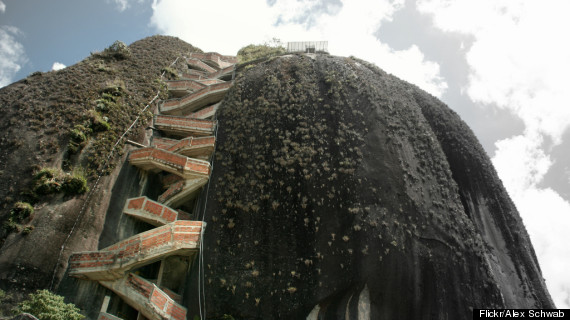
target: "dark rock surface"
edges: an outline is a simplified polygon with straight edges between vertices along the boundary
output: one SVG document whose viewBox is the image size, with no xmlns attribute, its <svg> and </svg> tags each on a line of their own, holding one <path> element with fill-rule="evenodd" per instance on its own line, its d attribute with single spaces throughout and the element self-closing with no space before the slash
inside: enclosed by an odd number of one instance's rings
<svg viewBox="0 0 570 320">
<path fill-rule="evenodd" d="M 471 308 L 553 308 L 528 236 L 519 216 L 489 160 L 471 131 L 453 111 L 430 95 L 362 61 L 325 55 L 305 56 L 289 55 L 263 62 L 243 72 L 227 96 L 220 110 L 217 148 L 205 215 L 208 225 L 204 241 L 204 260 L 206 305 L 208 317 L 219 318 L 230 315 L 237 319 L 304 319 L 311 314 L 310 319 L 471 319 Z M 191 307 L 189 316 L 198 311 Z"/>
<path fill-rule="evenodd" d="M 553 308 L 526 230 L 491 163 L 469 128 L 453 111 L 432 96 L 360 60 L 319 55 L 289 55 L 238 67 L 238 78 L 220 108 L 217 146 L 211 179 L 197 202 L 207 224 L 203 252 L 205 310 L 209 319 L 317 319 L 471 319 L 471 308 Z M 5 220 L 13 203 L 27 190 L 33 171 L 43 166 L 63 166 L 71 128 L 84 120 L 84 114 L 93 109 L 106 83 L 121 80 L 127 89 L 110 130 L 92 138 L 79 157 L 67 159 L 80 167 L 89 153 L 107 157 L 105 148 L 98 154 L 88 148 L 107 134 L 115 140 L 160 87 L 159 74 L 178 56 L 198 49 L 171 37 L 153 37 L 131 44 L 132 57 L 118 61 L 94 56 L 61 71 L 37 74 L 0 90 L 0 107 L 3 112 L 0 163 L 0 220 Z M 116 168 L 101 180 L 59 260 L 60 247 L 74 224 L 85 197 L 56 195 L 35 200 L 36 215 L 28 224 L 36 228 L 29 234 L 0 231 L 0 287 L 20 300 L 26 292 L 50 286 L 56 264 L 55 290 L 77 304 L 89 318 L 96 318 L 104 296 L 112 293 L 95 282 L 65 277 L 67 258 L 72 252 L 101 248 L 148 228 L 121 213 L 126 198 L 142 195 L 155 199 L 161 188 L 155 175 L 144 173 L 124 162 L 129 148 L 115 158 Z M 196 283 L 199 276 L 199 259 L 194 264 L 183 296 L 190 320 L 199 314 Z M 147 144 L 143 123 L 130 138 Z M 186 66 L 182 61 L 172 68 L 181 72 Z"/>
<path fill-rule="evenodd" d="M 53 195 L 32 195 L 30 182 L 35 172 L 44 167 L 62 168 L 68 171 L 83 168 L 87 173 L 91 189 L 108 158 L 110 149 L 160 88 L 162 97 L 168 96 L 165 87 L 160 81 L 162 71 L 188 69 L 181 56 L 197 49 L 177 38 L 162 36 L 152 36 L 129 45 L 130 58 L 117 59 L 98 53 L 62 70 L 43 73 L 37 72 L 22 80 L 0 89 L 0 110 L 3 116 L 0 120 L 0 219 L 0 289 L 10 293 L 17 302 L 36 289 L 50 288 L 53 279 L 54 290 L 62 279 L 66 270 L 68 257 L 73 252 L 97 249 L 121 237 L 130 235 L 130 226 L 125 222 L 117 226 L 109 226 L 120 217 L 124 201 L 137 186 L 140 172 L 131 166 L 122 171 L 129 148 L 120 144 L 106 169 L 82 215 L 77 219 L 88 195 L 68 196 L 61 193 Z M 87 122 L 90 114 L 97 110 L 97 102 L 102 96 L 102 90 L 118 83 L 124 86 L 124 92 L 117 98 L 114 110 L 100 111 L 101 116 L 108 117 L 110 128 L 105 131 L 92 133 L 81 150 L 71 156 L 69 151 L 70 129 Z M 5 227 L 12 205 L 18 201 L 29 202 L 35 207 L 35 215 L 31 221 L 23 221 L 21 228 L 32 228 L 30 233 L 9 230 Z M 147 122 L 153 114 L 149 110 L 142 118 L 126 138 L 144 143 Z M 68 300 L 91 294 L 91 285 L 81 284 L 72 291 L 64 291 Z M 131 179 L 136 180 L 130 188 L 120 186 Z M 60 256 L 61 248 L 73 228 L 73 232 Z"/>
</svg>

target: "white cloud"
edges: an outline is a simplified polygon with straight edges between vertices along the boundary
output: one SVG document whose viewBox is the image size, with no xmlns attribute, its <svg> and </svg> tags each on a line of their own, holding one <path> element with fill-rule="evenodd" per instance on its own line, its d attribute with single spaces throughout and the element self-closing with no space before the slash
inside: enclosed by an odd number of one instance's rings
<svg viewBox="0 0 570 320">
<path fill-rule="evenodd" d="M 128 5 L 129 5 L 128 0 L 113 0 L 117 5 L 119 11 L 123 11 L 127 9 Z"/>
<path fill-rule="evenodd" d="M 51 69 L 52 71 L 56 71 L 66 68 L 66 65 L 63 64 L 59 62 L 54 62 Z"/>
<path fill-rule="evenodd" d="M 433 16 L 435 25 L 445 31 L 459 32 L 473 36 L 474 42 L 465 55 L 470 68 L 469 84 L 465 91 L 473 101 L 488 104 L 509 110 L 522 119 L 525 125 L 524 134 L 497 142 L 496 154 L 492 161 L 524 220 L 536 250 L 548 286 L 558 308 L 570 308 L 570 277 L 564 272 L 570 269 L 570 255 L 566 247 L 570 240 L 570 204 L 552 189 L 537 187 L 555 159 L 551 159 L 544 147 L 547 137 L 556 144 L 561 143 L 564 132 L 570 128 L 570 92 L 567 88 L 567 78 L 570 73 L 570 47 L 566 42 L 566 32 L 570 27 L 566 14 L 570 9 L 570 2 L 563 0 L 552 0 L 546 4 L 539 0 L 418 0 L 418 9 Z"/>
<path fill-rule="evenodd" d="M 570 92 L 565 84 L 570 70 L 570 48 L 565 41 L 566 31 L 570 29 L 570 21 L 564 13 L 570 11 L 570 2 L 563 0 L 553 0 L 547 5 L 538 0 L 499 1 L 495 0 L 460 0 L 451 2 L 442 0 L 418 0 L 418 8 L 422 11 L 433 15 L 435 24 L 443 30 L 460 32 L 473 35 L 476 39 L 467 54 L 467 60 L 471 68 L 470 81 L 467 92 L 475 102 L 492 103 L 510 110 L 524 121 L 528 129 L 550 137 L 556 143 L 560 143 L 562 135 L 570 126 Z"/>
<path fill-rule="evenodd" d="M 552 164 L 552 159 L 541 150 L 542 136 L 530 133 L 496 142 L 497 150 L 493 162 L 504 184 L 520 212 L 528 231 L 540 262 L 542 271 L 551 294 L 558 308 L 568 308 L 570 304 L 570 278 L 567 273 L 570 268 L 570 239 L 568 231 L 570 226 L 570 204 L 550 188 L 538 188 L 537 186 Z"/>
<path fill-rule="evenodd" d="M 16 37 L 21 36 L 21 31 L 15 27 L 7 26 L 0 26 L 0 87 L 6 86 L 12 82 L 15 75 L 21 68 L 22 64 L 26 63 L 27 61 L 25 54 L 23 45 L 16 40 Z"/>
<path fill-rule="evenodd" d="M 142 3 L 146 0 L 108 0 L 106 1 L 111 1 L 115 3 L 117 5 L 117 9 L 121 12 L 122 12 L 129 8 L 133 2 Z"/>
<path fill-rule="evenodd" d="M 0 1 L 0 11 L 1 13 L 5 13 L 6 11 L 6 6 L 4 2 L 2 1 Z"/>
<path fill-rule="evenodd" d="M 529 133 L 509 138 L 496 142 L 497 151 L 493 160 L 495 167 L 501 175 L 501 179 L 504 184 L 509 190 L 512 197 L 520 197 L 524 191 L 537 185 L 542 179 L 552 164 L 552 160 L 544 152 L 540 147 L 543 142 L 543 138 L 539 135 Z M 516 155 L 517 159 L 513 159 L 513 155 Z"/>
<path fill-rule="evenodd" d="M 439 97 L 446 90 L 447 85 L 439 73 L 439 64 L 427 60 L 417 46 L 412 46 L 406 50 L 397 51 L 380 42 L 374 35 L 382 22 L 391 20 L 393 14 L 403 7 L 404 0 L 357 0 L 333 2 L 302 0 L 277 0 L 273 6 L 268 6 L 265 0 L 251 0 L 245 8 L 242 2 L 227 0 L 202 2 L 198 5 L 184 0 L 154 0 L 151 24 L 162 33 L 176 36 L 206 51 L 216 51 L 226 54 L 236 54 L 241 47 L 253 43 L 261 43 L 275 37 L 280 38 L 283 42 L 294 41 L 327 40 L 331 54 L 346 56 L 353 55 L 375 63 L 386 71 L 415 84 Z"/>
<path fill-rule="evenodd" d="M 198 47 L 205 51 L 218 51 L 224 54 L 235 54 L 242 47 L 248 44 L 262 42 L 266 38 L 271 38 L 271 31 L 273 20 L 273 13 L 268 8 L 264 0 L 250 0 L 245 6 L 243 2 L 232 0 L 208 1 L 199 2 L 183 0 L 154 0 L 152 5 L 153 13 L 150 23 L 162 33 L 177 36 L 193 45 Z"/>
</svg>

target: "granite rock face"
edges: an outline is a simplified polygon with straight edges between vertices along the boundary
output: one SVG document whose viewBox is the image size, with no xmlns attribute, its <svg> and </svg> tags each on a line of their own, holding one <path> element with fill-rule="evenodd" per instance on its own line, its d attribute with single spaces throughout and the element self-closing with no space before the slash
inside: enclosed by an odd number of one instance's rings
<svg viewBox="0 0 570 320">
<path fill-rule="evenodd" d="M 0 230 L 0 288 L 12 296 L 14 305 L 36 290 L 50 288 L 57 291 L 60 281 L 69 281 L 65 274 L 69 255 L 78 251 L 93 250 L 129 236 L 134 232 L 129 225 L 118 225 L 125 199 L 139 194 L 140 173 L 136 168 L 125 164 L 126 154 L 135 147 L 119 145 L 108 163 L 109 153 L 114 143 L 133 122 L 147 103 L 159 92 L 162 99 L 167 97 L 167 91 L 160 80 L 164 71 L 166 80 L 187 67 L 181 58 L 185 54 L 200 50 L 177 38 L 164 36 L 152 36 L 133 43 L 129 46 L 130 56 L 119 58 L 101 53 L 94 53 L 82 61 L 59 71 L 35 72 L 26 78 L 0 89 L 0 110 L 3 116 L 0 120 Z M 103 174 L 93 195 L 68 195 L 63 192 L 47 194 L 33 192 L 33 176 L 43 168 L 57 168 L 69 172 L 79 168 L 87 177 L 89 186 L 92 190 L 98 173 Z M 19 201 L 30 203 L 35 209 L 33 217 L 21 221 L 9 228 L 12 207 Z M 145 144 L 145 129 L 152 116 L 151 112 L 145 112 L 126 138 Z M 79 296 L 95 295 L 92 284 L 82 283 L 82 294 L 59 291 L 68 300 L 77 300 Z M 71 132 L 77 128 L 84 128 L 86 140 L 72 150 Z M 94 119 L 106 119 L 111 128 L 94 130 Z M 84 305 L 98 309 L 103 296 L 103 292 Z M 0 312 L 8 313 L 13 306 L 0 302 Z M 108 224 L 111 231 L 101 234 Z"/>
<path fill-rule="evenodd" d="M 183 305 L 188 307 L 188 320 L 200 313 L 197 292 L 204 293 L 207 319 L 429 319 L 471 319 L 471 308 L 553 308 L 527 232 L 488 157 L 469 128 L 453 111 L 431 95 L 360 60 L 320 55 L 287 55 L 238 66 L 234 84 L 219 107 L 216 148 L 210 180 L 198 198 L 196 210 L 207 223 L 201 259 L 195 260 L 184 284 Z M 67 158 L 68 131 L 83 120 L 82 115 L 94 108 L 107 83 L 123 82 L 127 88 L 111 122 L 111 131 L 97 133 L 81 152 L 87 154 L 102 135 L 121 132 L 161 86 L 157 76 L 164 71 L 180 72 L 188 67 L 179 55 L 199 50 L 175 38 L 152 37 L 131 45 L 132 57 L 119 61 L 95 56 L 57 73 L 36 74 L 1 90 L 0 101 L 6 118 L 0 125 L 6 133 L 0 142 L 5 150 L 1 157 L 0 219 L 5 220 L 13 203 L 28 187 L 35 167 L 61 167 L 66 158 L 73 165 L 83 164 L 81 154 Z M 61 194 L 35 200 L 36 214 L 29 224 L 36 228 L 29 234 L 0 231 L 0 288 L 20 298 L 35 289 L 50 287 L 80 307 L 89 318 L 96 318 L 107 290 L 95 282 L 66 277 L 67 259 L 71 253 L 105 247 L 148 229 L 148 225 L 124 217 L 122 210 L 126 199 L 145 195 L 155 201 L 162 192 L 158 175 L 144 173 L 124 161 L 129 151 L 137 147 L 126 146 L 113 171 L 104 176 L 87 204 L 85 216 L 77 218 L 86 197 L 68 197 Z M 147 145 L 149 132 L 142 123 L 130 139 Z M 77 220 L 77 227 L 59 259 L 60 249 Z M 48 91 L 52 106 L 40 103 Z M 46 145 L 29 142 L 41 138 L 51 142 Z M 197 291 L 198 279 L 203 279 L 204 287 Z M 16 126 L 29 118 L 28 126 Z M 164 87 L 160 98 L 167 98 Z M 124 318 L 136 318 L 135 312 Z"/>
<path fill-rule="evenodd" d="M 259 63 L 239 75 L 220 108 L 214 168 L 208 188 L 204 219 L 208 224 L 204 240 L 204 282 L 208 317 L 219 318 L 230 315 L 238 319 L 469 319 L 473 308 L 553 308 L 527 233 L 515 208 L 484 151 L 471 131 L 453 111 L 429 94 L 362 61 L 325 55 L 287 55 Z"/>
</svg>

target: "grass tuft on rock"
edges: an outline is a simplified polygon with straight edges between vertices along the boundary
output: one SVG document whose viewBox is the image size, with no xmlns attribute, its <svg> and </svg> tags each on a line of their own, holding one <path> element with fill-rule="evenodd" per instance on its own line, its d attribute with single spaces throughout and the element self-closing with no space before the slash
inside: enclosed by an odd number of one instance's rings
<svg viewBox="0 0 570 320">
<path fill-rule="evenodd" d="M 13 217 L 19 221 L 22 221 L 33 217 L 34 211 L 34 209 L 32 205 L 26 202 L 16 202 L 12 208 L 10 212 L 11 217 Z"/>
<path fill-rule="evenodd" d="M 88 191 L 89 189 L 87 185 L 87 180 L 84 174 L 80 170 L 75 170 L 72 175 L 65 175 L 62 186 L 62 191 L 64 191 L 66 195 L 77 195 L 82 194 Z"/>
<path fill-rule="evenodd" d="M 53 168 L 43 168 L 34 176 L 32 190 L 37 195 L 46 195 L 58 193 L 61 191 L 68 195 L 77 195 L 82 194 L 88 191 L 87 180 L 82 170 L 76 169 L 71 174 L 63 172 L 61 169 Z"/>
<path fill-rule="evenodd" d="M 251 44 L 247 46 L 240 49 L 237 54 L 237 58 L 239 63 L 243 63 L 255 60 L 264 58 L 268 58 L 286 53 L 286 50 L 283 46 L 280 40 L 274 38 L 271 42 L 267 42 L 263 44 L 259 45 Z"/>
</svg>

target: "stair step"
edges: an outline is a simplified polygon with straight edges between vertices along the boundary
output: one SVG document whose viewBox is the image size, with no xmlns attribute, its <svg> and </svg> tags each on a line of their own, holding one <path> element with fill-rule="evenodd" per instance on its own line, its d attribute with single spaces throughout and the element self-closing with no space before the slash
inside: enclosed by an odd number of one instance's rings
<svg viewBox="0 0 570 320">
<path fill-rule="evenodd" d="M 169 256 L 178 255 L 191 256 L 199 249 L 200 234 L 205 224 L 200 221 L 191 221 L 179 220 L 134 236 L 126 239 L 106 248 L 96 251 L 74 253 L 70 258 L 69 271 L 70 276 L 94 280 L 113 280 L 123 277 L 125 273 L 136 268 L 149 264 Z"/>
<path fill-rule="evenodd" d="M 132 307 L 137 310 L 150 320 L 186 320 L 187 309 L 175 301 L 167 294 L 154 284 L 136 275 L 130 273 L 123 278 L 113 281 L 100 281 L 101 284 L 113 291 Z"/>
<path fill-rule="evenodd" d="M 191 118 L 181 116 L 167 115 L 155 115 L 153 121 L 153 126 L 157 129 L 166 133 L 169 134 L 185 137 L 192 136 L 197 136 L 212 135 L 214 131 L 216 123 L 214 121 L 201 119 Z"/>
<path fill-rule="evenodd" d="M 215 52 L 211 52 L 207 53 L 190 53 L 190 57 L 193 58 L 199 59 L 206 62 L 206 63 L 210 62 L 215 64 L 219 68 L 223 68 L 237 63 L 237 58 L 234 56 L 225 56 Z"/>
<path fill-rule="evenodd" d="M 207 73 L 205 73 L 205 72 L 192 69 L 190 69 L 188 70 L 182 74 L 181 78 L 184 79 L 198 80 L 199 79 L 206 79 L 207 77 Z"/>
<path fill-rule="evenodd" d="M 212 73 L 217 71 L 217 69 L 210 66 L 199 59 L 195 58 L 187 58 L 187 62 L 189 66 L 195 69 L 209 73 Z"/>
<path fill-rule="evenodd" d="M 115 316 L 111 314 L 103 312 L 100 312 L 99 316 L 98 316 L 97 320 L 122 320 L 124 319 Z"/>
<path fill-rule="evenodd" d="M 233 84 L 233 82 L 225 82 L 212 85 L 181 98 L 176 98 L 167 100 L 159 104 L 159 110 L 161 114 L 174 115 L 184 115 L 197 110 L 205 106 L 221 101 L 224 97 L 226 93 Z"/>
<path fill-rule="evenodd" d="M 191 179 L 180 181 L 176 183 L 171 185 L 165 192 L 158 197 L 159 202 L 171 207 L 177 207 L 185 202 L 190 200 L 194 197 L 196 192 L 209 181 L 206 177 L 201 179 Z"/>
<path fill-rule="evenodd" d="M 221 103 L 221 102 L 212 105 L 204 108 L 188 115 L 187 118 L 202 119 L 207 119 L 213 117 L 217 111 L 218 108 Z"/>
<path fill-rule="evenodd" d="M 170 147 L 179 142 L 179 141 L 180 140 L 161 137 L 152 137 L 151 144 L 151 146 L 159 149 L 168 150 Z"/>
<path fill-rule="evenodd" d="M 211 155 L 214 149 L 215 143 L 215 136 L 208 136 L 206 137 L 193 137 L 187 138 L 180 140 L 175 144 L 168 148 L 167 150 L 174 153 L 183 155 L 188 157 L 201 159 L 204 160 L 208 159 Z"/>
<path fill-rule="evenodd" d="M 161 226 L 176 221 L 178 218 L 178 212 L 175 210 L 163 204 L 149 199 L 145 196 L 141 197 L 128 199 L 123 210 L 123 213 L 141 220 L 155 226 Z"/>
<path fill-rule="evenodd" d="M 206 77 L 215 79 L 219 79 L 232 75 L 235 70 L 235 65 L 233 65 L 222 69 L 216 72 L 207 74 Z"/>
<path fill-rule="evenodd" d="M 186 95 L 190 92 L 198 91 L 210 85 L 200 81 L 189 79 L 183 79 L 181 80 L 172 80 L 166 81 L 168 91 L 172 94 L 178 97 L 181 97 Z"/>
<path fill-rule="evenodd" d="M 159 171 L 161 170 L 175 174 L 185 179 L 193 179 L 208 178 L 210 173 L 210 163 L 203 160 L 195 159 L 164 150 L 153 147 L 149 147 L 131 151 L 128 158 L 130 164 L 138 167 L 144 170 L 155 171 Z"/>
</svg>

